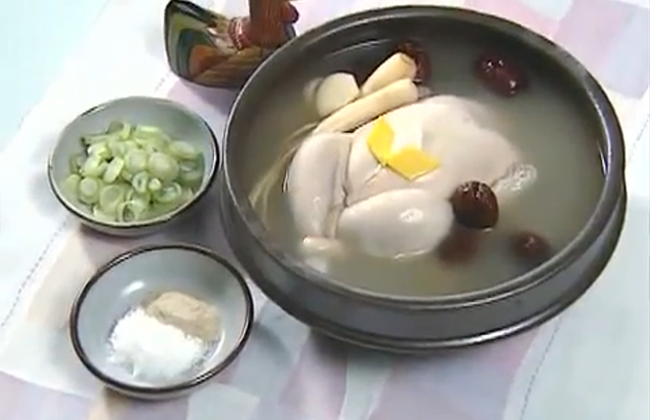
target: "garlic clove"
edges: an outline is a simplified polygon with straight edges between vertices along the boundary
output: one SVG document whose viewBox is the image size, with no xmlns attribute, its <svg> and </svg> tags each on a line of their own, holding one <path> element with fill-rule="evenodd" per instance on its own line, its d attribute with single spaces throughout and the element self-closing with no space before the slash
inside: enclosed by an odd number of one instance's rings
<svg viewBox="0 0 650 420">
<path fill-rule="evenodd" d="M 353 74 L 340 72 L 329 75 L 322 80 L 315 89 L 314 95 L 314 99 L 317 112 L 322 117 L 326 117 L 350 103 L 359 96 L 360 89 Z"/>
</svg>

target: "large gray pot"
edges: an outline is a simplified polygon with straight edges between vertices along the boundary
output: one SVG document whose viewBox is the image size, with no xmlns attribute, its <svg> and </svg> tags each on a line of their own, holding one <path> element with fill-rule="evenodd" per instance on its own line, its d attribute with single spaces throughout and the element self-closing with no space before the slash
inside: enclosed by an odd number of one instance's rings
<svg viewBox="0 0 650 420">
<path fill-rule="evenodd" d="M 620 127 L 611 105 L 597 82 L 575 59 L 549 41 L 519 26 L 496 18 L 461 9 L 415 6 L 376 10 L 348 16 L 328 23 L 295 39 L 263 63 L 242 90 L 236 102 L 225 132 L 224 172 L 220 181 L 222 218 L 227 238 L 236 256 L 263 292 L 287 312 L 303 322 L 328 335 L 363 346 L 392 351 L 424 351 L 438 348 L 462 346 L 503 337 L 533 326 L 555 315 L 580 296 L 598 277 L 614 250 L 623 224 L 626 202 L 624 178 L 624 147 Z M 522 276 L 489 289 L 457 296 L 424 299 L 378 295 L 352 288 L 331 280 L 286 254 L 267 233 L 251 207 L 236 170 L 238 162 L 246 161 L 244 142 L 260 142 L 258 149 L 261 154 L 268 139 L 250 139 L 245 135 L 248 124 L 255 118 L 255 102 L 268 92 L 275 81 L 291 72 L 291 67 L 356 44 L 407 35 L 412 28 L 423 27 L 481 30 L 488 36 L 501 34 L 561 71 L 569 89 L 590 113 L 601 134 L 599 139 L 606 179 L 601 197 L 590 221 L 572 243 L 545 264 Z"/>
</svg>

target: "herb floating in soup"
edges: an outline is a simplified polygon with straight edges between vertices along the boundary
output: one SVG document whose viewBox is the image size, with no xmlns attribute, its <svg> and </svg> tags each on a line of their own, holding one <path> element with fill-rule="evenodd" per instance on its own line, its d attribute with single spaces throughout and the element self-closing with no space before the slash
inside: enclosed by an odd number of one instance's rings
<svg viewBox="0 0 650 420">
<path fill-rule="evenodd" d="M 71 158 L 71 173 L 65 181 L 64 185 L 67 192 L 89 209 L 93 216 L 102 221 L 128 223 L 148 220 L 170 212 L 191 200 L 203 178 L 203 156 L 196 148 L 187 142 L 175 140 L 157 126 L 134 125 L 124 122 L 112 122 L 104 133 L 84 135 L 81 140 L 85 148 L 85 153 Z"/>
<path fill-rule="evenodd" d="M 260 180 L 251 186 L 249 200 L 275 239 L 304 263 L 343 283 L 381 293 L 412 295 L 451 294 L 496 285 L 546 261 L 560 244 L 568 243 L 587 219 L 603 185 L 598 153 L 593 146 L 591 126 L 583 121 L 579 104 L 575 104 L 557 80 L 545 76 L 535 69 L 519 67 L 512 59 L 494 54 L 476 56 L 476 45 L 484 45 L 484 40 L 462 41 L 462 35 L 451 44 L 439 40 L 431 43 L 395 42 L 393 51 L 384 51 L 367 78 L 353 76 L 367 73 L 368 56 L 348 50 L 331 54 L 318 67 L 332 72 L 297 70 L 296 77 L 273 89 L 261 102 L 258 115 L 245 140 L 278 138 L 281 154 L 244 163 L 241 169 L 247 179 Z M 528 92 L 514 103 L 507 99 L 523 93 L 533 80 L 539 88 Z M 545 238 L 529 233 L 511 234 L 518 228 L 545 233 Z M 380 51 L 387 43 L 367 47 L 367 51 Z M 277 121 L 301 121 L 281 126 Z M 485 94 L 486 88 L 497 94 Z"/>
</svg>

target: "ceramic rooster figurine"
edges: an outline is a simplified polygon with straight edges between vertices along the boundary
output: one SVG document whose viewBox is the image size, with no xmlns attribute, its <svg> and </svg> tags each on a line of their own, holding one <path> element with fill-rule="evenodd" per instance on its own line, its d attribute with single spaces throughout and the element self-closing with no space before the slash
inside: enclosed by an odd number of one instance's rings
<svg viewBox="0 0 650 420">
<path fill-rule="evenodd" d="M 249 16 L 229 18 L 205 9 L 185 0 L 171 0 L 166 6 L 164 20 L 165 49 L 171 70 L 182 78 L 204 86 L 233 89 L 240 88 L 257 66 L 274 51 L 296 35 L 293 25 L 298 19 L 298 12 L 288 0 L 249 0 Z"/>
</svg>

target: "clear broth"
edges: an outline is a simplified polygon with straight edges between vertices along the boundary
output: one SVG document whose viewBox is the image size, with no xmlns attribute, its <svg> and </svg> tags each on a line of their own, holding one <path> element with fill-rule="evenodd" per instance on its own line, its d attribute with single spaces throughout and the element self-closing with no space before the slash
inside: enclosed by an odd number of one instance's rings
<svg viewBox="0 0 650 420">
<path fill-rule="evenodd" d="M 525 271 L 508 251 L 506 237 L 518 229 L 532 230 L 545 237 L 556 252 L 566 246 L 584 226 L 591 215 L 599 198 L 604 180 L 601 155 L 596 141 L 598 132 L 575 99 L 554 78 L 522 64 L 530 79 L 530 88 L 513 98 L 502 98 L 485 89 L 472 73 L 474 61 L 485 49 L 477 47 L 478 43 L 470 39 L 464 41 L 455 37 L 451 43 L 442 39 L 424 45 L 432 62 L 433 75 L 428 86 L 437 94 L 451 94 L 471 98 L 494 111 L 507 124 L 501 132 L 520 149 L 526 162 L 537 167 L 538 175 L 535 184 L 502 209 L 498 226 L 484 236 L 478 254 L 468 264 L 448 265 L 440 262 L 435 253 L 405 260 L 380 259 L 353 252 L 342 260 L 331 264 L 328 273 L 333 280 L 378 293 L 412 296 L 448 295 L 483 289 L 511 279 Z M 350 57 L 360 53 L 348 50 L 325 57 L 316 70 L 300 69 L 295 77 L 286 77 L 260 104 L 261 113 L 251 125 L 249 135 L 267 139 L 264 153 L 247 149 L 245 169 L 240 172 L 249 191 L 287 150 L 287 141 L 301 126 L 317 120 L 311 108 L 302 97 L 302 90 L 307 80 L 339 70 L 351 70 Z M 269 190 L 267 206 L 261 216 L 274 239 L 299 259 L 297 247 L 301 239 L 296 234 L 291 215 L 282 192 L 284 170 Z"/>
</svg>

